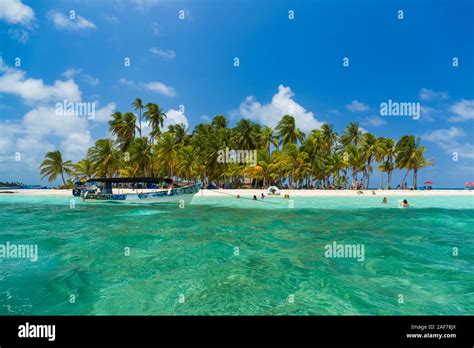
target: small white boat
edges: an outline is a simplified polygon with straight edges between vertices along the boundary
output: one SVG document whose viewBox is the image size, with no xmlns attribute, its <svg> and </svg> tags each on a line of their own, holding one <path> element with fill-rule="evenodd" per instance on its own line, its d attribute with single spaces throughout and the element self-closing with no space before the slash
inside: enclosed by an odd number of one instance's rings
<svg viewBox="0 0 474 348">
<path fill-rule="evenodd" d="M 194 196 L 201 188 L 201 183 L 181 185 L 175 183 L 172 179 L 168 179 L 148 177 L 142 177 L 140 178 L 97 178 L 88 180 L 85 184 L 78 187 L 73 190 L 73 196 L 79 196 L 86 202 L 105 202 L 135 204 L 157 204 L 161 203 L 170 204 L 189 204 Z M 148 189 L 148 185 L 163 185 L 166 184 L 170 187 Z M 126 187 L 125 186 L 130 185 L 134 188 Z M 138 192 L 128 192 L 132 190 Z"/>
</svg>

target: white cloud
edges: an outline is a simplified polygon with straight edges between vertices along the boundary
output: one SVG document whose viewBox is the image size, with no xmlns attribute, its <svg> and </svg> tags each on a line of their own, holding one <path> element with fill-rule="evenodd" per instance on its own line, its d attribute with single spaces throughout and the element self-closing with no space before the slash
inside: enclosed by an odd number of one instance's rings
<svg viewBox="0 0 474 348">
<path fill-rule="evenodd" d="M 189 123 L 185 115 L 181 111 L 173 109 L 169 109 L 166 113 L 167 116 L 164 122 L 164 129 L 167 129 L 169 125 L 184 124 L 187 128 L 189 125 Z"/>
<path fill-rule="evenodd" d="M 176 55 L 175 51 L 171 50 L 165 50 L 157 48 L 150 48 L 150 52 L 161 57 L 169 59 L 173 59 L 177 56 Z"/>
<path fill-rule="evenodd" d="M 14 153 L 19 153 L 21 157 L 21 161 L 16 164 L 20 166 L 22 172 L 24 172 L 26 166 L 26 169 L 35 172 L 39 173 L 38 169 L 39 165 L 47 152 L 56 150 L 56 147 L 47 140 L 49 139 L 43 139 L 34 135 L 27 135 L 17 138 L 14 147 Z M 15 163 L 15 161 L 9 163 L 11 166 L 11 163 Z"/>
<path fill-rule="evenodd" d="M 29 40 L 29 36 L 30 32 L 29 30 L 22 27 L 18 28 L 10 28 L 8 31 L 9 34 L 11 38 L 12 38 L 23 44 L 24 44 Z"/>
<path fill-rule="evenodd" d="M 351 104 L 346 105 L 346 107 L 349 111 L 354 112 L 362 112 L 367 111 L 371 108 L 368 105 L 363 103 L 356 100 L 352 100 Z"/>
<path fill-rule="evenodd" d="M 21 43 L 24 44 L 29 40 L 29 35 L 36 25 L 35 15 L 32 8 L 24 4 L 19 0 L 0 0 L 0 19 L 14 26 L 14 27 L 8 29 L 9 36 Z"/>
<path fill-rule="evenodd" d="M 81 159 L 86 155 L 88 148 L 92 146 L 94 142 L 93 141 L 89 131 L 85 131 L 83 132 L 77 132 L 69 133 L 64 140 L 60 143 L 59 147 L 61 150 L 64 159 L 71 160 L 75 162 Z"/>
<path fill-rule="evenodd" d="M 430 89 L 424 88 L 422 88 L 419 93 L 419 96 L 421 100 L 425 100 L 426 101 L 436 99 L 444 99 L 448 98 L 448 93 L 443 91 L 435 91 Z"/>
<path fill-rule="evenodd" d="M 454 113 L 457 116 L 449 118 L 449 121 L 457 122 L 470 120 L 474 119 L 474 100 L 466 100 L 462 99 L 461 101 L 455 103 L 455 104 L 450 107 L 450 111 Z"/>
<path fill-rule="evenodd" d="M 27 134 L 30 134 L 38 136 L 50 136 L 52 135 L 62 137 L 66 137 L 70 134 L 81 130 L 84 131 L 87 129 L 87 117 L 71 116 L 65 116 L 56 114 L 56 109 L 53 107 L 38 107 L 31 110 L 24 115 L 22 122 L 22 126 Z"/>
<path fill-rule="evenodd" d="M 201 119 L 205 121 L 210 121 L 211 120 L 209 116 L 207 115 L 203 115 L 202 114 Z"/>
<path fill-rule="evenodd" d="M 0 172 L 9 172 L 11 168 L 17 172 L 24 174 L 26 172 L 30 171 L 34 176 L 38 175 L 38 167 L 43 159 L 46 152 L 55 150 L 59 148 L 63 155 L 65 160 L 72 160 L 76 161 L 84 156 L 92 142 L 87 129 L 87 118 L 74 116 L 58 116 L 54 107 L 46 107 L 40 106 L 31 110 L 24 115 L 21 121 L 14 123 L 4 122 L 0 124 L 0 135 L 3 140 L 0 144 L 0 157 L 6 161 L 0 161 Z M 21 161 L 15 161 L 14 157 L 17 152 L 21 155 Z M 53 144 L 59 141 L 59 147 Z"/>
<path fill-rule="evenodd" d="M 0 56 L 0 72 L 4 72 L 0 79 L 0 93 L 12 94 L 20 97 L 27 102 L 47 102 L 52 100 L 54 101 L 66 99 L 71 102 L 75 102 L 81 100 L 81 93 L 77 84 L 72 80 L 60 81 L 62 80 L 56 80 L 53 85 L 48 85 L 44 84 L 43 80 L 39 79 L 25 78 L 26 73 L 20 70 L 10 68 L 5 65 Z"/>
<path fill-rule="evenodd" d="M 77 14 L 75 19 L 71 19 L 58 11 L 52 10 L 48 12 L 48 16 L 52 21 L 56 28 L 61 29 L 76 31 L 84 30 L 97 29 L 94 23 Z"/>
<path fill-rule="evenodd" d="M 33 22 L 35 18 L 34 12 L 32 8 L 24 4 L 19 0 L 2 0 L 0 3 L 0 19 L 5 21 L 10 24 L 16 24 L 27 25 Z"/>
<path fill-rule="evenodd" d="M 142 89 L 154 92 L 170 97 L 174 97 L 176 94 L 175 90 L 173 87 L 165 85 L 164 83 L 158 81 L 154 81 L 145 83 L 137 83 L 131 80 L 128 80 L 124 78 L 120 78 L 119 81 L 120 84 L 138 90 Z"/>
<path fill-rule="evenodd" d="M 145 89 L 170 97 L 172 97 L 176 95 L 174 88 L 168 86 L 161 82 L 156 81 L 154 82 L 150 82 L 146 83 L 143 85 Z"/>
<path fill-rule="evenodd" d="M 160 36 L 161 32 L 159 26 L 157 22 L 153 22 L 152 25 L 152 31 L 154 36 Z"/>
<path fill-rule="evenodd" d="M 106 15 L 103 15 L 104 20 L 111 24 L 116 25 L 119 23 L 119 19 L 116 16 L 108 14 L 104 14 Z"/>
<path fill-rule="evenodd" d="M 157 4 L 159 2 L 156 0 L 132 0 L 132 4 L 135 5 L 136 8 L 140 10 L 145 10 L 150 8 Z"/>
<path fill-rule="evenodd" d="M 101 108 L 96 108 L 94 120 L 89 121 L 87 116 L 66 116 L 56 113 L 55 103 L 66 99 L 70 102 L 82 102 L 81 93 L 78 86 L 71 79 L 66 81 L 56 81 L 54 85 L 45 85 L 42 80 L 26 79 L 24 72 L 7 67 L 0 58 L 0 83 L 0 92 L 21 96 L 27 104 L 33 103 L 35 107 L 23 115 L 22 119 L 16 122 L 6 121 L 0 121 L 0 172 L 3 177 L 17 180 L 39 178 L 38 166 L 48 151 L 60 150 L 65 160 L 77 161 L 85 156 L 89 147 L 94 143 L 88 128 L 94 121 L 103 122 L 108 121 L 116 106 L 116 103 L 110 103 Z M 62 75 L 72 77 L 81 74 L 80 70 L 69 69 Z M 15 161 L 15 155 L 18 151 L 21 157 L 20 161 Z M 98 101 L 94 101 L 94 105 L 98 105 Z"/>
<path fill-rule="evenodd" d="M 465 136 L 465 133 L 461 128 L 451 127 L 448 129 L 442 129 L 434 130 L 424 134 L 422 137 L 427 140 L 429 141 L 433 141 L 433 142 L 442 140 L 443 141 L 452 141 L 460 137 Z"/>
<path fill-rule="evenodd" d="M 67 70 L 62 73 L 62 74 L 65 78 L 70 79 L 77 75 L 81 72 L 81 69 L 68 68 Z"/>
<path fill-rule="evenodd" d="M 371 116 L 363 119 L 363 122 L 371 125 L 375 127 L 378 127 L 386 124 L 386 121 L 380 117 L 376 116 Z"/>
<path fill-rule="evenodd" d="M 116 107 L 116 103 L 112 102 L 101 108 L 96 110 L 95 113 L 94 121 L 102 122 L 106 122 L 110 120 L 111 116 L 114 111 Z"/>
<path fill-rule="evenodd" d="M 240 105 L 238 112 L 233 112 L 233 114 L 238 113 L 244 118 L 247 118 L 261 123 L 268 126 L 275 126 L 281 119 L 285 115 L 292 115 L 295 119 L 296 127 L 300 128 L 302 131 L 307 132 L 320 127 L 323 123 L 317 120 L 314 116 L 313 112 L 307 110 L 293 99 L 294 95 L 290 87 L 286 87 L 281 84 L 278 88 L 278 92 L 273 96 L 271 102 L 267 104 L 262 104 L 256 100 L 254 96 L 248 96 Z"/>
<path fill-rule="evenodd" d="M 119 81 L 119 83 L 125 86 L 133 88 L 137 88 L 138 87 L 135 83 L 134 81 L 128 80 L 124 78 L 120 78 Z"/>
<path fill-rule="evenodd" d="M 100 82 L 100 80 L 88 74 L 83 72 L 82 69 L 69 68 L 64 72 L 61 74 L 68 79 L 74 78 L 76 75 L 81 80 L 91 85 L 92 86 L 97 86 Z"/>
<path fill-rule="evenodd" d="M 451 155 L 455 152 L 458 153 L 459 157 L 462 158 L 474 159 L 474 145 L 469 143 L 462 143 L 460 139 L 466 137 L 466 133 L 463 129 L 455 127 L 451 127 L 447 129 L 440 129 L 431 131 L 426 133 L 421 136 L 423 139 L 437 144 L 449 154 Z"/>
</svg>

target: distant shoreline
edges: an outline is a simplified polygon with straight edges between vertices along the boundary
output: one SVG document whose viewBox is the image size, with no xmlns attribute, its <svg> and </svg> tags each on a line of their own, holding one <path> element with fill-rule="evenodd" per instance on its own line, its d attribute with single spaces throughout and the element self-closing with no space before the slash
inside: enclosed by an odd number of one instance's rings
<svg viewBox="0 0 474 348">
<path fill-rule="evenodd" d="M 287 193 L 290 197 L 346 197 L 373 196 L 372 191 L 374 191 L 376 196 L 397 196 L 402 197 L 425 196 L 470 196 L 474 197 L 474 190 L 469 191 L 467 190 L 451 189 L 441 190 L 362 190 L 363 194 L 357 194 L 357 191 L 351 190 L 301 190 L 283 189 L 280 195 L 282 198 Z M 227 197 L 239 195 L 252 197 L 255 194 L 259 199 L 262 193 L 266 194 L 266 189 L 224 189 L 210 190 L 206 189 L 200 191 L 195 195 L 199 196 L 216 197 L 218 196 Z M 68 189 L 25 189 L 23 190 L 9 190 L 15 195 L 28 196 L 53 196 L 72 197 L 72 190 Z M 134 193 L 138 191 L 129 189 L 122 189 L 121 193 Z"/>
</svg>

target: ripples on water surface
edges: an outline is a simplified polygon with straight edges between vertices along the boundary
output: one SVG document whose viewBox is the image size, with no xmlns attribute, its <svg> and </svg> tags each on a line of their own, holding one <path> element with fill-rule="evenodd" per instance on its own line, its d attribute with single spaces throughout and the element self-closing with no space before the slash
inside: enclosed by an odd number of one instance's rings
<svg viewBox="0 0 474 348">
<path fill-rule="evenodd" d="M 413 206 L 408 209 L 397 209 L 398 198 L 391 198 L 388 206 L 380 204 L 381 197 L 318 198 L 294 198 L 294 209 L 288 208 L 289 201 L 279 198 L 268 200 L 271 204 L 227 197 L 196 197 L 191 205 L 184 209 L 159 206 L 83 205 L 78 201 L 75 209 L 69 209 L 69 198 L 2 196 L 0 200 L 0 242 L 39 244 L 39 259 L 36 263 L 23 259 L 0 259 L 0 314 L 174 314 L 183 315 L 190 314 L 331 315 L 474 314 L 474 211 L 472 197 L 416 197 L 408 199 Z M 366 260 L 325 258 L 324 246 L 333 243 L 364 244 Z M 70 294 L 76 294 L 76 304 L 68 303 Z M 130 247 L 131 256 L 124 256 L 124 247 Z M 185 304 L 178 303 L 180 294 L 185 294 Z M 459 248 L 459 256 L 453 256 L 453 247 Z M 400 293 L 404 298 L 404 304 L 397 303 Z M 290 293 L 294 295 L 295 303 L 288 302 Z M 235 247 L 239 248 L 240 256 L 234 256 Z"/>
</svg>

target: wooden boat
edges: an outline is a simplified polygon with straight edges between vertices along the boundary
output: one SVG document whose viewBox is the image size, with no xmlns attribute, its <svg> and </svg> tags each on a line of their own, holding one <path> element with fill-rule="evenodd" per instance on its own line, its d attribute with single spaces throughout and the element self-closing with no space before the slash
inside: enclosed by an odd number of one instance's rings
<svg viewBox="0 0 474 348">
<path fill-rule="evenodd" d="M 79 185 L 73 191 L 73 196 L 79 196 L 86 202 L 104 202 L 142 204 L 157 204 L 161 203 L 172 204 L 189 204 L 194 196 L 201 188 L 201 183 L 188 183 L 184 185 L 174 182 L 174 180 L 166 178 L 141 177 L 135 178 L 94 178 L 86 181 L 85 184 Z"/>
</svg>

